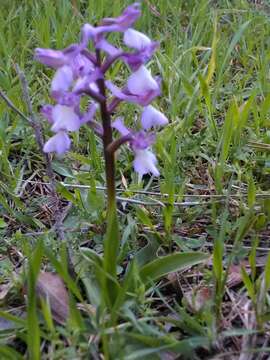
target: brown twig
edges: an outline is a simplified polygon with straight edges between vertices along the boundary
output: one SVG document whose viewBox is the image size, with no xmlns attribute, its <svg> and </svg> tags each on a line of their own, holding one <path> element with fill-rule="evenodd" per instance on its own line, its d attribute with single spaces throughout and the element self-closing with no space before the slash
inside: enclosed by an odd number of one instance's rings
<svg viewBox="0 0 270 360">
<path fill-rule="evenodd" d="M 48 177 L 50 181 L 51 189 L 54 197 L 57 197 L 55 180 L 54 175 L 52 168 L 51 160 L 48 154 L 43 152 L 44 140 L 42 128 L 40 123 L 33 110 L 33 109 L 29 92 L 29 87 L 25 75 L 16 63 L 15 67 L 22 86 L 23 98 L 28 109 L 29 117 L 27 117 L 23 114 L 24 118 L 26 118 L 33 129 L 35 134 L 36 141 L 38 145 L 40 151 L 44 159 L 45 163 L 46 172 Z"/>
</svg>

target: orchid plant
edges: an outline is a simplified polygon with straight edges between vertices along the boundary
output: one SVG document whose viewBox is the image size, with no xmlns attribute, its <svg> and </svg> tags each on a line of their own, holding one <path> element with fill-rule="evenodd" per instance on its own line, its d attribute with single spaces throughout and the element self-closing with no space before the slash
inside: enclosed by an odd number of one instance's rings
<svg viewBox="0 0 270 360">
<path fill-rule="evenodd" d="M 155 176 L 159 176 L 156 157 L 151 148 L 155 140 L 155 129 L 165 125 L 169 122 L 164 114 L 150 104 L 161 92 L 161 82 L 160 78 L 152 76 L 150 71 L 145 65 L 158 47 L 158 43 L 151 40 L 144 34 L 134 29 L 133 25 L 141 15 L 140 4 L 135 3 L 126 8 L 118 18 L 104 18 L 99 26 L 94 27 L 86 23 L 82 28 L 79 42 L 71 45 L 63 50 L 57 50 L 37 48 L 35 52 L 35 59 L 43 64 L 57 70 L 52 80 L 50 94 L 56 105 L 46 105 L 41 108 L 42 113 L 51 125 L 51 131 L 55 134 L 44 144 L 44 153 L 54 152 L 61 155 L 70 149 L 71 143 L 68 133 L 78 131 L 83 124 L 88 124 L 103 141 L 105 163 L 107 195 L 108 225 L 104 248 L 104 263 L 105 269 L 111 276 L 116 277 L 116 261 L 119 239 L 116 215 L 115 180 L 115 167 L 114 154 L 123 143 L 128 143 L 134 154 L 134 170 L 138 173 L 140 178 L 145 174 L 149 173 Z M 141 109 L 141 129 L 137 131 L 126 127 L 123 118 L 119 117 L 115 118 L 116 108 L 123 101 L 138 105 Z M 131 72 L 124 87 L 120 89 L 111 81 L 106 79 L 106 73 L 117 60 L 122 60 L 129 68 Z M 107 40 L 106 36 L 112 32 L 119 32 L 123 34 L 123 44 L 132 51 L 127 51 L 116 47 Z M 83 113 L 81 111 L 81 99 L 89 96 L 88 110 Z M 98 111 L 101 116 L 101 123 L 94 120 Z M 94 53 L 88 49 L 89 42 L 93 43 Z M 120 134 L 115 140 L 113 137 L 113 129 Z"/>
</svg>

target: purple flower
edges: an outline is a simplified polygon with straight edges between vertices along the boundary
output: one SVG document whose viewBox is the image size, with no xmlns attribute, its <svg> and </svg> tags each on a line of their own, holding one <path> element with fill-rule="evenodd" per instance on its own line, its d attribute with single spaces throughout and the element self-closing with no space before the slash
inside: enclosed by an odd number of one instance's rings
<svg viewBox="0 0 270 360">
<path fill-rule="evenodd" d="M 130 28 L 133 24 L 138 18 L 141 14 L 140 7 L 140 3 L 134 3 L 126 8 L 120 16 L 116 18 L 104 18 L 100 26 L 94 27 L 90 24 L 86 24 L 82 27 L 81 34 L 81 43 L 83 46 L 87 46 L 89 40 L 93 40 L 96 46 L 103 37 L 103 34 L 110 32 L 123 32 Z"/>
<path fill-rule="evenodd" d="M 134 170 L 139 173 L 139 177 L 142 178 L 143 175 L 149 173 L 153 174 L 155 176 L 159 176 L 159 172 L 156 166 L 157 160 L 155 156 L 149 149 L 149 148 L 153 143 L 155 139 L 155 135 L 152 133 L 146 133 L 145 131 L 133 132 L 126 127 L 123 122 L 122 118 L 118 118 L 113 122 L 112 127 L 118 130 L 121 134 L 123 136 L 131 135 L 129 142 L 131 147 L 134 152 L 135 156 L 134 163 L 133 161 Z"/>
<path fill-rule="evenodd" d="M 57 50 L 38 48 L 36 48 L 34 58 L 41 63 L 47 66 L 54 68 L 58 68 L 64 65 L 68 62 L 67 56 L 65 55 L 63 51 Z"/>
<path fill-rule="evenodd" d="M 161 91 L 160 90 L 160 85 L 158 81 L 152 77 L 150 73 L 145 66 L 140 66 L 140 68 L 136 71 L 128 78 L 127 85 L 126 89 L 122 90 L 117 87 L 110 81 L 106 81 L 106 85 L 109 90 L 113 93 L 113 95 L 122 100 L 124 100 L 144 106 L 149 105 L 152 100 L 156 97 L 160 95 Z"/>
<path fill-rule="evenodd" d="M 149 147 L 154 143 L 155 139 L 155 134 L 153 133 L 146 133 L 146 132 L 142 130 L 135 132 L 129 129 L 125 126 L 123 122 L 123 118 L 118 117 L 112 124 L 112 127 L 119 131 L 122 136 L 125 136 L 130 135 L 129 144 L 130 142 L 131 147 L 134 151 L 139 150 L 143 150 Z"/>
<path fill-rule="evenodd" d="M 168 124 L 168 120 L 167 117 L 158 110 L 153 107 L 152 105 L 148 105 L 148 106 L 144 108 L 141 119 L 142 126 L 145 130 L 149 130 L 150 128 L 160 126 L 164 126 Z"/>
<path fill-rule="evenodd" d="M 156 49 L 159 45 L 157 42 L 152 42 L 149 46 L 142 50 L 134 53 L 124 53 L 121 57 L 124 62 L 129 66 L 132 71 L 135 71 L 139 69 L 141 65 L 142 65 L 149 61 Z"/>
<path fill-rule="evenodd" d="M 59 132 L 48 140 L 45 144 L 43 148 L 43 151 L 46 153 L 54 152 L 60 155 L 65 153 L 70 148 L 71 142 L 68 136 L 65 131 L 61 131 Z"/>
<path fill-rule="evenodd" d="M 98 107 L 97 103 L 91 103 L 86 113 L 82 115 L 76 112 L 74 108 L 57 104 L 58 105 L 53 106 L 47 105 L 43 106 L 41 110 L 42 114 L 53 124 L 51 130 L 57 134 L 48 140 L 44 146 L 44 152 L 55 152 L 58 154 L 62 154 L 70 149 L 71 142 L 67 134 L 67 131 L 77 131 L 80 127 L 82 125 L 88 122 L 91 122 L 95 114 Z"/>
<path fill-rule="evenodd" d="M 160 79 L 152 77 L 151 73 L 144 65 L 152 56 L 158 45 L 144 34 L 131 28 L 141 14 L 140 3 L 135 3 L 126 8 L 118 18 L 104 18 L 100 25 L 96 27 L 86 23 L 81 30 L 81 41 L 62 50 L 43 49 L 39 48 L 35 50 L 35 58 L 42 63 L 55 69 L 55 73 L 51 83 L 51 96 L 56 101 L 56 105 L 46 105 L 42 107 L 41 112 L 47 119 L 51 125 L 51 130 L 56 134 L 49 139 L 44 146 L 44 152 L 54 152 L 62 154 L 70 148 L 71 142 L 67 132 L 78 131 L 83 124 L 88 123 L 101 138 L 105 132 L 101 125 L 93 120 L 99 104 L 103 110 L 104 106 L 108 109 L 108 113 L 113 111 L 120 101 L 125 100 L 143 107 L 141 119 L 141 130 L 135 131 L 127 128 L 121 118 L 116 119 L 112 125 L 122 136 L 119 140 L 111 143 L 110 151 L 116 151 L 117 147 L 124 143 L 128 142 L 135 156 L 133 164 L 140 178 L 148 172 L 158 177 L 157 159 L 150 149 L 155 140 L 155 132 L 148 132 L 153 128 L 166 125 L 168 121 L 165 115 L 150 105 L 153 99 L 161 94 Z M 130 68 L 132 72 L 128 79 L 125 87 L 121 90 L 110 81 L 104 81 L 105 73 L 118 58 L 124 61 Z M 128 48 L 134 49 L 132 53 L 125 52 L 107 41 L 106 37 L 109 32 L 123 32 L 123 42 Z M 97 54 L 92 53 L 87 49 L 89 40 L 93 42 L 94 50 L 101 50 L 108 54 L 104 62 L 100 61 Z M 80 113 L 81 99 L 86 95 L 95 100 L 89 104 L 87 111 Z M 110 104 L 106 103 L 106 95 L 103 90 L 104 83 L 115 97 Z"/>
</svg>

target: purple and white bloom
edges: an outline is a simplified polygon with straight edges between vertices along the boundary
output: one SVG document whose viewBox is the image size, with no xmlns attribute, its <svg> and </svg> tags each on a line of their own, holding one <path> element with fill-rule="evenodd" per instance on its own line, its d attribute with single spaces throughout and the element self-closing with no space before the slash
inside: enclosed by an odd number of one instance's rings
<svg viewBox="0 0 270 360">
<path fill-rule="evenodd" d="M 71 140 L 70 139 L 65 131 L 59 131 L 59 132 L 48 140 L 45 144 L 43 148 L 43 151 L 46 153 L 54 152 L 60 155 L 64 154 L 65 152 L 69 150 L 71 144 Z"/>
<path fill-rule="evenodd" d="M 156 156 L 150 150 L 146 149 L 144 150 L 135 150 L 135 158 L 133 163 L 134 169 L 138 174 L 139 174 L 140 180 L 144 174 L 150 173 L 155 176 L 159 176 L 160 175 L 159 171 L 156 166 L 157 162 Z"/>
<path fill-rule="evenodd" d="M 150 173 L 155 176 L 159 176 L 159 172 L 156 166 L 157 160 L 154 154 L 149 150 L 150 146 L 154 143 L 155 139 L 155 134 L 151 133 L 147 133 L 144 131 L 133 132 L 124 125 L 122 118 L 118 118 L 113 122 L 112 127 L 116 129 L 120 132 L 122 136 L 126 136 L 130 135 L 129 143 L 135 155 L 135 158 L 133 163 L 134 169 L 139 174 L 140 180 L 144 174 Z"/>
<path fill-rule="evenodd" d="M 142 127 L 146 130 L 148 130 L 154 127 L 164 126 L 168 124 L 168 120 L 166 116 L 158 110 L 153 107 L 152 105 L 147 105 L 149 106 L 145 107 L 142 113 L 141 119 Z"/>
<path fill-rule="evenodd" d="M 141 105 L 141 106 L 145 106 L 149 105 L 154 98 L 160 95 L 161 91 L 160 90 L 160 85 L 158 81 L 153 78 L 149 70 L 144 66 L 140 66 L 140 68 L 132 74 L 130 76 L 127 81 L 127 85 L 126 89 L 122 90 L 120 89 L 111 82 L 106 80 L 106 85 L 109 90 L 113 93 L 113 95 L 122 100 L 124 100 Z"/>
<path fill-rule="evenodd" d="M 133 164 L 134 168 L 139 174 L 140 179 L 146 172 L 158 177 L 157 161 L 156 156 L 152 153 L 151 148 L 155 140 L 155 133 L 148 130 L 165 125 L 169 122 L 165 115 L 151 105 L 152 100 L 161 94 L 160 78 L 154 78 L 151 73 L 144 65 L 152 56 L 158 45 L 144 34 L 131 28 L 141 14 L 140 3 L 135 3 L 126 8 L 118 18 L 104 18 L 100 25 L 96 27 L 86 23 L 81 30 L 81 38 L 79 42 L 61 50 L 43 49 L 39 48 L 35 50 L 35 59 L 56 70 L 51 85 L 51 95 L 57 104 L 43 106 L 41 112 L 51 125 L 51 129 L 55 134 L 44 144 L 44 152 L 54 152 L 61 155 L 71 147 L 71 141 L 67 132 L 77 131 L 84 123 L 89 123 L 95 132 L 102 137 L 105 131 L 100 124 L 92 120 L 100 104 L 102 110 L 101 113 L 104 117 L 104 104 L 108 114 L 112 113 L 117 105 L 123 100 L 139 105 L 143 107 L 141 119 L 141 130 L 135 131 L 127 128 L 121 118 L 116 119 L 111 126 L 121 133 L 120 144 L 128 142 L 135 156 Z M 104 81 L 105 74 L 116 59 L 120 59 L 128 65 L 133 73 L 128 77 L 125 88 L 121 89 L 116 86 L 110 81 Z M 123 44 L 134 50 L 132 52 L 126 52 L 107 41 L 106 37 L 109 32 L 123 32 Z M 88 50 L 88 43 L 91 39 L 95 50 L 101 50 L 107 54 L 104 62 L 99 58 L 98 51 L 94 54 Z M 86 95 L 93 99 L 84 113 L 80 112 L 81 99 Z M 114 97 L 111 103 L 107 103 L 106 95 L 103 90 L 104 84 L 110 90 Z M 118 142 L 110 144 L 113 152 L 117 147 Z"/>
</svg>

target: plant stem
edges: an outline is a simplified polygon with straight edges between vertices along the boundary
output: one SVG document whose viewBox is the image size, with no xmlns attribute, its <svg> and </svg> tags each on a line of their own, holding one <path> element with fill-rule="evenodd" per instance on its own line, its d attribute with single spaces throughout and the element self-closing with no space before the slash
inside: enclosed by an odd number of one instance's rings
<svg viewBox="0 0 270 360">
<path fill-rule="evenodd" d="M 107 191 L 107 227 L 106 236 L 104 242 L 104 260 L 103 265 L 106 274 L 103 281 L 103 290 L 106 295 L 105 298 L 109 299 L 108 307 L 112 308 L 117 295 L 117 259 L 119 248 L 119 233 L 117 217 L 116 204 L 115 172 L 114 152 L 109 151 L 108 148 L 113 141 L 111 122 L 111 117 L 107 107 L 106 96 L 105 83 L 103 78 L 97 80 L 97 84 L 101 95 L 106 99 L 100 103 L 100 108 L 102 120 L 103 132 L 103 141 L 105 164 L 106 181 Z M 96 49 L 96 55 L 98 66 L 101 67 L 100 51 Z M 110 279 L 106 277 L 110 275 Z"/>
<path fill-rule="evenodd" d="M 103 138 L 102 136 L 103 141 L 105 164 L 106 179 L 107 191 L 108 211 L 110 211 L 110 208 L 115 206 L 116 201 L 115 180 L 115 170 L 114 157 L 114 153 L 107 150 L 108 146 L 112 143 L 113 139 L 112 134 L 111 119 L 110 114 L 107 108 L 105 84 L 103 78 L 97 80 L 97 84 L 99 88 L 100 93 L 104 98 L 105 100 L 100 102 L 100 108 L 102 121 L 103 131 Z M 99 50 L 96 50 L 96 54 L 97 60 L 98 65 L 101 66 L 101 62 Z"/>
</svg>

